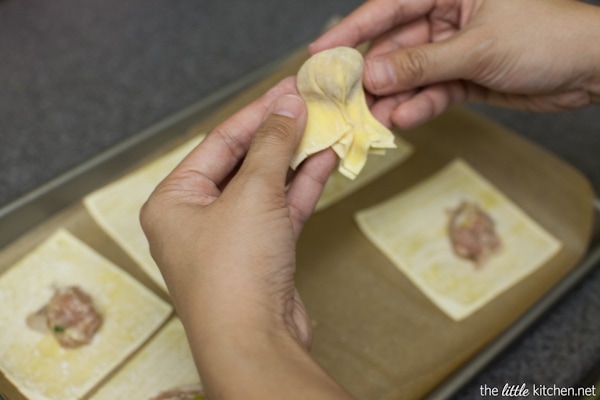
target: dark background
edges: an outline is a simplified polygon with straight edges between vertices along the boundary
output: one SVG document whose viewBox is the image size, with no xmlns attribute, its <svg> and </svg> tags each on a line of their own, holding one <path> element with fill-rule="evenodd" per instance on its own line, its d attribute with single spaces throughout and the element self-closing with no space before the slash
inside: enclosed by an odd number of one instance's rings
<svg viewBox="0 0 600 400">
<path fill-rule="evenodd" d="M 316 37 L 331 16 L 347 14 L 362 2 L 355 0 L 264 0 L 260 1 L 174 0 L 0 0 L 0 208 L 43 184 L 188 105 L 200 100 L 215 90 Z M 479 398 L 479 385 L 502 387 L 505 383 L 577 386 L 600 361 L 600 274 L 596 271 L 589 276 L 527 333 L 461 391 L 457 398 Z M 600 191 L 600 111 L 597 106 L 558 114 L 536 114 L 498 109 L 478 105 L 473 107 L 552 151 L 578 168 L 592 181 L 596 191 Z"/>
</svg>

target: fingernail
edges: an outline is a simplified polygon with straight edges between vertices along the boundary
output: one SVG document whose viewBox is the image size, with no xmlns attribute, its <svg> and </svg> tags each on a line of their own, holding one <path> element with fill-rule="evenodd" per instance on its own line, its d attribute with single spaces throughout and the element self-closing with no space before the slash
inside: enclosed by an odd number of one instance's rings
<svg viewBox="0 0 600 400">
<path fill-rule="evenodd" d="M 272 113 L 278 115 L 290 118 L 297 118 L 304 112 L 305 106 L 304 102 L 299 96 L 291 94 L 286 94 L 279 97 L 274 104 Z"/>
<path fill-rule="evenodd" d="M 387 59 L 381 58 L 377 58 L 373 59 L 369 59 L 365 61 L 365 68 L 373 90 L 385 88 L 394 85 L 397 81 L 394 66 Z"/>
</svg>

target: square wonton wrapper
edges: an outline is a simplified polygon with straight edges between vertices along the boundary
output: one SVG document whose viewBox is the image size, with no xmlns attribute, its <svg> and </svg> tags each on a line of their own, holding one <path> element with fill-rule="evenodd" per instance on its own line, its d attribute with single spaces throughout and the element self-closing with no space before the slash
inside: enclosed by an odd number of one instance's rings
<svg viewBox="0 0 600 400">
<path fill-rule="evenodd" d="M 159 270 L 150 253 L 148 244 L 139 221 L 139 213 L 141 208 L 155 188 L 175 167 L 189 152 L 201 142 L 205 135 L 201 135 L 186 142 L 163 156 L 116 181 L 86 196 L 84 203 L 89 213 L 102 229 L 118 243 L 138 264 L 146 274 L 166 292 L 166 285 Z"/>
<path fill-rule="evenodd" d="M 143 343 L 171 314 L 171 307 L 124 272 L 64 230 L 60 230 L 4 273 L 0 278 L 0 369 L 11 382 L 30 400 L 60 400 L 80 398 L 91 389 L 112 370 Z M 76 284 L 90 295 L 103 317 L 103 323 L 90 344 L 74 349 L 63 349 L 50 333 L 40 333 L 29 328 L 26 323 L 27 316 L 43 307 L 55 293 L 55 289 Z"/>
<path fill-rule="evenodd" d="M 467 317 L 502 292 L 541 266 L 560 250 L 561 243 L 542 228 L 500 192 L 462 160 L 455 160 L 436 174 L 410 189 L 374 207 L 358 212 L 355 218 L 361 230 L 425 295 L 455 321 Z M 463 200 L 477 202 L 494 220 L 497 232 L 502 242 L 502 248 L 477 269 L 471 261 L 455 256 L 447 233 L 448 211 L 456 208 Z"/>
<path fill-rule="evenodd" d="M 200 379 L 198 375 L 183 327 L 179 319 L 174 318 L 143 348 L 90 399 L 92 400 L 137 399 L 150 399 L 167 390 L 185 385 L 200 383 Z"/>
</svg>

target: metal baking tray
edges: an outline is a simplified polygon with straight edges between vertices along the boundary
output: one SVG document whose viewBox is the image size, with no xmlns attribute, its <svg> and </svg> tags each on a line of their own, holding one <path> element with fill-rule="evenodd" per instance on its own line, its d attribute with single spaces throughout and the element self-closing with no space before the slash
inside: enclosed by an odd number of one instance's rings
<svg viewBox="0 0 600 400">
<path fill-rule="evenodd" d="M 0 209 L 0 251 L 14 241 L 51 217 L 77 203 L 86 195 L 104 185 L 140 163 L 162 146 L 183 136 L 196 124 L 204 119 L 223 102 L 276 69 L 289 55 L 285 56 L 226 86 L 213 94 L 122 142 L 96 157 L 58 177 L 18 200 Z M 525 333 L 527 329 L 555 304 L 576 284 L 595 267 L 600 264 L 600 201 L 596 200 L 594 204 L 594 227 L 589 249 L 583 260 L 565 277 L 497 338 L 429 393 L 428 399 L 448 399 L 477 374 L 516 339 Z"/>
</svg>

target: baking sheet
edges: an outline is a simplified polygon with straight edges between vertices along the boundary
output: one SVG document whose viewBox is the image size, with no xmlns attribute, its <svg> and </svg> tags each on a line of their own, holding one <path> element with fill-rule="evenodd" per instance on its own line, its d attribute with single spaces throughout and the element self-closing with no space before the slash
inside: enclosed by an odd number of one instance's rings
<svg viewBox="0 0 600 400">
<path fill-rule="evenodd" d="M 416 148 L 411 159 L 372 185 L 322 214 L 315 215 L 306 228 L 300 244 L 299 291 L 303 293 L 308 310 L 317 322 L 314 353 L 320 355 L 323 365 L 354 393 L 363 398 L 395 399 L 423 397 L 508 328 L 575 266 L 585 252 L 591 230 L 593 195 L 587 182 L 578 173 L 547 153 L 496 125 L 464 110 L 455 109 L 427 125 L 403 134 Z M 563 243 L 563 249 L 554 259 L 464 321 L 457 323 L 444 316 L 425 296 L 361 235 L 351 220 L 355 212 L 380 202 L 420 181 L 448 163 L 456 154 L 466 160 L 546 229 Z"/>
<path fill-rule="evenodd" d="M 578 172 L 542 149 L 482 117 L 461 108 L 455 108 L 420 128 L 398 133 L 415 146 L 415 152 L 409 160 L 341 202 L 315 214 L 307 224 L 299 242 L 297 283 L 315 326 L 313 355 L 330 373 L 359 398 L 372 399 L 418 398 L 427 395 L 445 397 L 481 367 L 486 359 L 496 354 L 519 332 L 518 326 L 526 326 L 582 276 L 597 259 L 595 251 L 582 263 L 593 233 L 594 195 L 587 180 Z M 354 212 L 379 202 L 407 188 L 436 171 L 455 157 L 462 157 L 563 243 L 562 251 L 545 266 L 466 320 L 458 323 L 445 316 L 362 236 L 352 219 Z M 294 74 L 306 56 L 302 51 L 293 55 L 267 78 L 235 97 L 209 116 L 201 112 L 203 108 L 183 114 L 147 132 L 127 145 L 54 183 L 50 190 L 43 190 L 0 212 L 0 219 L 14 221 L 19 215 L 27 219 L 22 227 L 34 227 L 0 252 L 0 273 L 60 227 L 64 227 L 128 272 L 166 300 L 166 296 L 140 269 L 135 262 L 94 223 L 78 199 L 134 166 L 123 154 L 135 153 L 142 162 L 169 150 L 186 138 L 207 130 L 286 76 Z M 0 388 L 13 399 L 24 399 L 1 376 Z M 7 242 L 18 234 L 3 223 L 0 236 Z M 174 138 L 156 138 L 168 131 Z M 64 193 L 61 197 L 48 197 L 47 193 Z M 157 151 L 144 157 L 152 149 Z"/>
</svg>

